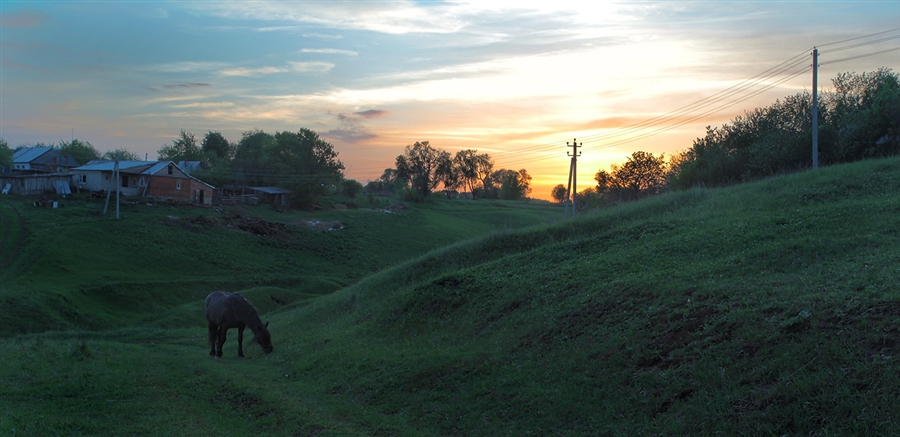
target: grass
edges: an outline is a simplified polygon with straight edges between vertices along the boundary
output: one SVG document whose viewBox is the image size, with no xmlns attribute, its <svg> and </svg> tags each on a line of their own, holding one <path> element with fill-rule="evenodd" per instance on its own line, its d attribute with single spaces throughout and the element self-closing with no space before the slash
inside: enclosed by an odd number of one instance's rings
<svg viewBox="0 0 900 437">
<path fill-rule="evenodd" d="M 8 322 L 0 328 L 0 335 L 70 328 L 99 329 L 119 327 L 163 314 L 168 326 L 184 318 L 177 315 L 180 306 L 201 301 L 208 292 L 218 289 L 239 290 L 263 287 L 283 290 L 264 298 L 287 303 L 333 292 L 374 272 L 449 243 L 524 224 L 546 223 L 558 218 L 556 207 L 544 203 L 528 208 L 508 208 L 493 216 L 481 212 L 496 209 L 485 203 L 437 201 L 396 214 L 386 214 L 380 209 L 332 210 L 314 213 L 279 214 L 264 205 L 213 209 L 135 203 L 123 204 L 119 221 L 112 212 L 102 216 L 104 201 L 77 196 L 63 201 L 63 209 L 34 208 L 28 198 L 9 196 L 0 205 L 3 223 L 0 264 L 0 301 L 11 309 Z M 284 229 L 268 229 L 276 233 L 264 237 L 238 229 L 245 224 L 244 218 L 263 218 L 272 223 L 284 223 Z M 346 228 L 335 232 L 325 232 L 303 225 L 309 221 L 339 221 Z"/>
<path fill-rule="evenodd" d="M 339 284 L 339 289 L 310 298 L 307 291 L 271 284 L 246 284 L 247 294 L 271 323 L 276 352 L 265 357 L 257 346 L 248 348 L 248 360 L 237 360 L 234 341 L 225 344 L 225 359 L 208 359 L 199 299 L 164 306 L 147 314 L 170 315 L 172 323 L 147 318 L 136 325 L 90 331 L 79 329 L 11 336 L 0 342 L 0 389 L 7 400 L 0 411 L 0 431 L 29 434 L 104 435 L 162 434 L 359 435 L 887 435 L 899 434 L 900 338 L 900 233 L 897 229 L 900 158 L 837 166 L 730 188 L 677 193 L 579 216 L 579 220 L 549 224 L 539 211 L 508 204 L 466 204 L 469 214 L 446 202 L 423 205 L 391 218 L 404 226 L 415 221 L 440 243 L 424 249 L 416 237 L 397 237 L 417 250 L 381 261 L 374 244 L 339 253 L 369 261 L 370 271 Z M 359 209 L 347 211 L 359 219 L 352 228 L 377 240 L 382 223 L 371 224 Z M 20 211 L 27 239 L 22 252 L 41 237 Z M 480 236 L 464 232 L 481 227 Z"/>
</svg>

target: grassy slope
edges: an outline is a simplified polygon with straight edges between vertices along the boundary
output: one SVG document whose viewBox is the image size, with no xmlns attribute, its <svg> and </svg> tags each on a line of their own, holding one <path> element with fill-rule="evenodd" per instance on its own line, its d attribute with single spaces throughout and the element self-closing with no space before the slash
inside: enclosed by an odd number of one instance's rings
<svg viewBox="0 0 900 437">
<path fill-rule="evenodd" d="M 485 216 L 483 210 L 497 210 L 484 202 L 436 202 L 389 215 L 378 209 L 331 210 L 317 213 L 278 214 L 266 206 L 228 209 L 220 213 L 209 209 L 139 204 L 122 206 L 120 220 L 115 220 L 112 206 L 107 216 L 102 215 L 103 202 L 77 198 L 64 201 L 64 209 L 33 208 L 27 198 L 4 197 L 0 200 L 0 217 L 4 229 L 0 242 L 0 303 L 7 309 L 0 335 L 68 328 L 103 329 L 154 319 L 163 327 L 185 326 L 194 322 L 185 316 L 196 312 L 197 302 L 214 289 L 238 290 L 258 287 L 276 294 L 264 296 L 266 300 L 289 302 L 332 292 L 369 274 L 453 242 L 483 235 L 513 225 L 545 223 L 558 218 L 557 208 L 541 202 L 527 209 L 506 208 L 501 215 Z M 237 215 L 290 223 L 279 239 L 260 237 L 225 226 Z M 299 225 L 309 220 L 340 221 L 346 229 L 326 233 Z M 218 226 L 195 220 L 199 216 L 213 216 Z"/>
<path fill-rule="evenodd" d="M 144 331 L 130 329 L 93 333 L 62 333 L 20 336 L 0 343 L 0 389 L 16 402 L 2 404 L 0 430 L 120 435 L 153 431 L 163 434 L 205 435 L 219 431 L 265 435 L 304 434 L 327 435 L 714 435 L 886 435 L 899 433 L 900 339 L 900 226 L 900 159 L 890 159 L 836 167 L 720 190 L 702 190 L 663 196 L 544 228 L 496 233 L 483 239 L 453 245 L 381 272 L 293 310 L 269 313 L 277 352 L 263 359 L 257 347 L 247 360 L 237 360 L 232 339 L 222 361 L 205 358 L 203 327 Z M 129 385 L 122 382 L 147 363 L 147 374 Z"/>
</svg>

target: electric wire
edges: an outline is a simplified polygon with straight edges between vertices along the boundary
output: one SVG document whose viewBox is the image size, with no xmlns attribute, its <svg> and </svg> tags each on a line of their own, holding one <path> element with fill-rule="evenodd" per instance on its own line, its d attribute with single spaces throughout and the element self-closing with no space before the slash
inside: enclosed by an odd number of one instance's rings
<svg viewBox="0 0 900 437">
<path fill-rule="evenodd" d="M 620 128 L 613 132 L 583 136 L 579 142 L 589 143 L 621 137 L 642 130 L 653 129 L 652 131 L 633 137 L 604 143 L 598 147 L 590 147 L 594 150 L 607 148 L 650 137 L 684 125 L 728 107 L 742 102 L 809 71 L 811 66 L 791 72 L 786 76 L 755 91 L 750 90 L 759 83 L 767 81 L 797 67 L 809 52 L 805 51 L 749 79 L 710 96 L 662 115 Z M 506 154 L 516 154 L 515 159 L 502 161 L 506 165 L 534 162 L 545 158 L 551 153 L 559 153 L 559 142 L 554 142 L 533 146 L 499 154 L 501 158 Z M 825 54 L 868 46 L 900 38 L 899 34 L 837 47 L 819 52 Z M 828 47 L 871 38 L 900 30 L 898 28 L 820 45 L 817 47 Z M 660 127 L 694 111 L 717 104 L 743 92 L 748 93 L 712 109 L 675 123 Z M 823 62 L 820 66 L 873 56 L 894 51 L 900 48 L 893 48 L 885 50 Z"/>
</svg>

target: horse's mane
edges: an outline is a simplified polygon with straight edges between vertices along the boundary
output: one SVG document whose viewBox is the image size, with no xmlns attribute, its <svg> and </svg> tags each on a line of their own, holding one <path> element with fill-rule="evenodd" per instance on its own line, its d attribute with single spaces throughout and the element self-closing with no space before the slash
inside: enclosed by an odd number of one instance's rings
<svg viewBox="0 0 900 437">
<path fill-rule="evenodd" d="M 239 298 L 237 305 L 234 309 L 239 318 L 256 334 L 260 331 L 266 329 L 256 309 L 244 296 L 239 293 L 235 292 L 234 295 Z"/>
</svg>

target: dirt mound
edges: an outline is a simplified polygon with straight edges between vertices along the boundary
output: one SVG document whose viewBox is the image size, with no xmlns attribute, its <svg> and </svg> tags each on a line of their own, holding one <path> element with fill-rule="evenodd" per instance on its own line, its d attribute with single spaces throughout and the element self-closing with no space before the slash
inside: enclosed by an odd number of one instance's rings
<svg viewBox="0 0 900 437">
<path fill-rule="evenodd" d="M 210 216 L 198 216 L 191 219 L 190 220 L 191 223 L 200 225 L 218 227 L 225 227 L 217 218 Z"/>
<path fill-rule="evenodd" d="M 388 213 L 395 213 L 406 209 L 406 206 L 398 203 L 398 204 L 391 205 L 384 209 L 383 212 Z"/>
<path fill-rule="evenodd" d="M 324 231 L 331 231 L 340 230 L 345 228 L 345 226 L 339 222 L 336 221 L 332 222 L 313 220 L 305 220 L 299 223 L 306 227 L 313 229 Z"/>
<path fill-rule="evenodd" d="M 260 218 L 237 215 L 226 218 L 226 227 L 235 227 L 243 231 L 251 233 L 258 236 L 266 237 L 276 239 L 282 241 L 293 241 L 293 236 L 287 230 L 287 223 L 271 222 Z"/>
</svg>

